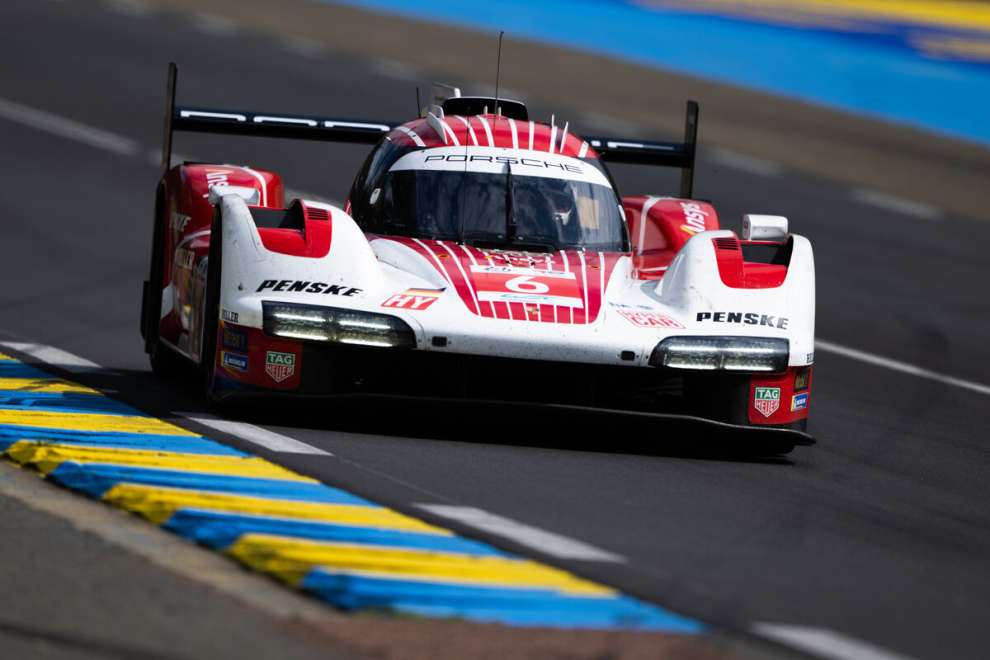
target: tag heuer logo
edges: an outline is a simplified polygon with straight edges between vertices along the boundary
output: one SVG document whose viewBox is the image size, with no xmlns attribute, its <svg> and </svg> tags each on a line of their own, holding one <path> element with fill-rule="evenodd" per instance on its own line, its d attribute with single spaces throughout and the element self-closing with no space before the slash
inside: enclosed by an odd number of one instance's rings
<svg viewBox="0 0 990 660">
<path fill-rule="evenodd" d="M 293 375 L 295 368 L 296 355 L 291 353 L 271 351 L 267 351 L 266 358 L 265 371 L 276 383 L 280 383 Z"/>
<path fill-rule="evenodd" d="M 780 388 L 762 387 L 755 388 L 754 405 L 755 409 L 766 417 L 769 417 L 780 408 Z"/>
</svg>

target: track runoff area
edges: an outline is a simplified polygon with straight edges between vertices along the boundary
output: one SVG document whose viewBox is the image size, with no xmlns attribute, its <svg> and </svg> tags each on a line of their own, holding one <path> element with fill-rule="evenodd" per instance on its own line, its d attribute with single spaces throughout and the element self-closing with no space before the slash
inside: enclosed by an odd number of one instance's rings
<svg viewBox="0 0 990 660">
<path fill-rule="evenodd" d="M 642 630 L 692 634 L 706 630 L 706 625 L 564 571 L 503 551 L 385 507 L 143 413 L 95 390 L 60 377 L 0 352 L 0 450 L 6 459 L 38 471 L 49 481 L 134 514 L 173 533 L 223 553 L 251 569 L 264 573 L 344 610 L 373 610 L 428 617 L 447 617 L 524 626 Z"/>
</svg>

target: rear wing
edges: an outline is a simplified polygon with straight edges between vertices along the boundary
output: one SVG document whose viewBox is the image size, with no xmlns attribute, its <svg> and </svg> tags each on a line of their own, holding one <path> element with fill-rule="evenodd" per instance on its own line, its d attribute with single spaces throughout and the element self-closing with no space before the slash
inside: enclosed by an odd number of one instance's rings
<svg viewBox="0 0 990 660">
<path fill-rule="evenodd" d="M 681 169 L 680 197 L 692 199 L 699 112 L 699 104 L 694 101 L 688 101 L 686 111 L 684 143 L 647 142 L 608 137 L 590 137 L 586 138 L 590 145 L 594 147 L 602 159 L 607 162 L 674 167 Z"/>
<path fill-rule="evenodd" d="M 179 131 L 235 135 L 371 144 L 375 144 L 399 123 L 367 121 L 274 113 L 265 113 L 176 106 L 177 67 L 175 63 L 169 63 L 168 74 L 161 163 L 166 173 L 171 167 L 173 133 Z"/>
</svg>

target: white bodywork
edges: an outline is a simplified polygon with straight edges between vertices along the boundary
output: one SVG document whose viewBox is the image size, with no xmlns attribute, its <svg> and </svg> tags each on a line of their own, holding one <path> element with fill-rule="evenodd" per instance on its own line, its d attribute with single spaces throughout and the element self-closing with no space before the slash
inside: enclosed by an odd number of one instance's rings
<svg viewBox="0 0 990 660">
<path fill-rule="evenodd" d="M 605 281 L 605 269 L 596 272 L 602 277 L 602 308 L 593 322 L 578 324 L 487 318 L 474 312 L 431 260 L 404 244 L 384 237 L 368 240 L 353 219 L 338 207 L 307 201 L 307 206 L 330 211 L 333 239 L 327 256 L 318 259 L 277 254 L 265 248 L 243 197 L 234 191 L 226 191 L 216 199 L 223 213 L 221 309 L 236 314 L 240 325 L 262 328 L 262 300 L 312 304 L 390 314 L 402 319 L 415 331 L 418 350 L 626 366 L 647 366 L 652 351 L 664 337 L 701 335 L 787 338 L 790 342 L 789 366 L 803 366 L 813 363 L 815 310 L 814 260 L 809 240 L 793 234 L 793 250 L 786 278 L 780 287 L 759 289 L 729 288 L 720 277 L 712 238 L 735 235 L 726 230 L 697 233 L 686 243 L 660 281 L 635 279 L 630 256 L 621 255 Z M 349 296 L 258 289 L 261 282 L 272 279 L 321 282 L 361 290 Z M 410 289 L 436 290 L 436 299 L 423 309 L 384 308 L 385 301 Z M 639 314 L 671 320 L 674 327 L 641 326 L 629 320 Z M 444 346 L 434 346 L 433 337 L 446 337 Z M 518 274 L 525 278 L 531 269 L 518 266 Z M 458 245 L 447 240 L 443 249 L 456 250 Z M 779 221 L 753 225 L 780 227 Z M 758 322 L 729 321 L 741 316 Z M 456 268 L 460 262 L 451 258 L 449 264 Z"/>
</svg>

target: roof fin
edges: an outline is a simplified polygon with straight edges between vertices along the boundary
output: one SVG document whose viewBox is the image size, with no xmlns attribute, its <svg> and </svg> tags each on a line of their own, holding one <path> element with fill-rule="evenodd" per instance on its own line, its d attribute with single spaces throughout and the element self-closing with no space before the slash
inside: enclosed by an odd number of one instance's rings
<svg viewBox="0 0 990 660">
<path fill-rule="evenodd" d="M 443 121 L 443 110 L 436 106 L 428 111 L 426 117 L 427 123 L 437 134 L 445 146 L 447 143 L 447 137 Z M 439 116 L 432 111 L 437 109 L 439 112 Z"/>
</svg>

